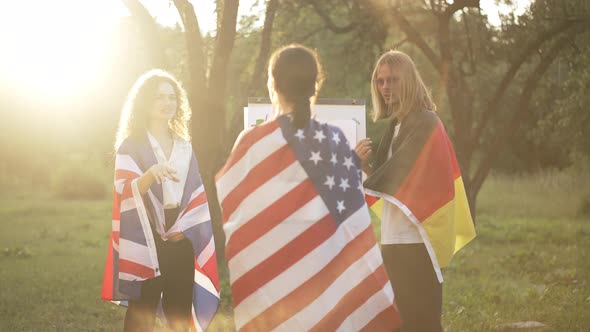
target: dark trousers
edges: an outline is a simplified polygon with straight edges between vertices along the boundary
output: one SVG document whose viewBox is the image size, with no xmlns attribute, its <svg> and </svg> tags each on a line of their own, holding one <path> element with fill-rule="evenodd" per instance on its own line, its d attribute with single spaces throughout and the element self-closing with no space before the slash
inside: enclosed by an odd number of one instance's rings
<svg viewBox="0 0 590 332">
<path fill-rule="evenodd" d="M 125 318 L 124 331 L 128 332 L 135 331 L 148 332 L 153 330 L 156 312 L 160 298 L 162 302 L 162 307 L 170 328 L 174 331 L 187 331 L 190 323 L 194 275 L 194 255 L 191 243 L 186 239 L 176 242 L 162 241 L 157 232 L 152 228 L 154 236 L 161 275 L 155 278 L 147 280 L 142 283 L 140 298 L 129 303 Z M 166 224 L 172 224 L 178 214 L 178 208 L 170 211 L 166 209 Z"/>
<path fill-rule="evenodd" d="M 382 245 L 382 253 L 385 265 L 394 291 L 395 299 L 402 321 L 401 332 L 438 332 L 443 331 L 441 323 L 442 305 L 442 285 L 438 281 L 429 256 L 424 244 L 402 244 Z"/>
</svg>

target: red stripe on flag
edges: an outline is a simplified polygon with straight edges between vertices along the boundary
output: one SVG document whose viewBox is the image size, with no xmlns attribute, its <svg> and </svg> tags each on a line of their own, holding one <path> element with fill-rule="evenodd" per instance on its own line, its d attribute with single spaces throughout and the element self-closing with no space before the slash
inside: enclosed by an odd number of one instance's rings
<svg viewBox="0 0 590 332">
<path fill-rule="evenodd" d="M 203 266 L 202 271 L 204 271 L 204 274 L 209 277 L 215 287 L 215 288 L 219 293 L 219 283 L 218 272 L 217 267 L 216 256 L 214 253 L 210 258 Z M 196 261 L 195 259 L 195 264 L 197 264 Z"/>
<path fill-rule="evenodd" d="M 336 224 L 329 213 L 323 218 L 265 260 L 250 270 L 232 283 L 232 293 L 234 306 L 238 305 L 248 296 L 277 276 L 301 259 L 331 236 L 336 229 Z"/>
<path fill-rule="evenodd" d="M 115 172 L 115 179 L 118 180 L 124 179 L 127 180 L 131 180 L 139 177 L 140 175 L 137 173 L 129 170 L 123 169 L 116 169 Z"/>
<path fill-rule="evenodd" d="M 243 326 L 241 330 L 246 331 L 265 331 L 273 329 L 300 311 L 312 302 L 334 282 L 348 267 L 359 259 L 369 250 L 375 245 L 375 241 L 373 231 L 371 227 L 367 227 L 364 231 L 346 245 L 341 252 L 320 271 L 304 283 Z"/>
<path fill-rule="evenodd" d="M 222 206 L 223 220 L 228 220 L 229 218 L 241 202 L 250 194 L 259 187 L 275 176 L 294 162 L 296 161 L 296 157 L 288 145 L 284 145 L 283 147 L 274 152 L 254 167 L 251 170 L 241 183 L 238 184 L 226 197 L 221 204 Z"/>
<path fill-rule="evenodd" d="M 253 130 L 247 133 L 240 141 L 238 145 L 232 153 L 223 168 L 216 174 L 215 179 L 217 180 L 220 178 L 234 165 L 244 156 L 251 146 L 264 137 L 270 134 L 279 128 L 279 124 L 277 120 L 261 125 L 257 127 Z"/>
<path fill-rule="evenodd" d="M 368 276 L 359 284 L 347 293 L 325 317 L 313 327 L 310 331 L 336 331 L 339 326 L 343 323 L 345 319 L 368 300 L 375 294 L 382 291 L 385 284 L 389 282 L 389 279 L 386 271 L 382 263 L 373 273 Z M 387 295 L 383 294 L 381 295 L 384 297 Z"/>
<path fill-rule="evenodd" d="M 113 276 L 114 271 L 113 270 L 114 263 L 113 262 L 113 234 L 111 231 L 111 235 L 108 248 L 107 257 L 104 270 L 103 279 L 103 284 L 101 294 L 101 299 L 109 301 L 113 299 L 114 295 Z"/>
<path fill-rule="evenodd" d="M 446 136 L 440 124 L 432 133 L 417 159 L 410 172 L 394 196 L 408 207 L 420 222 L 422 222 L 440 208 L 454 198 L 454 182 L 452 165 L 449 159 L 448 148 L 445 141 Z"/>
<path fill-rule="evenodd" d="M 366 194 L 365 195 L 365 200 L 368 206 L 370 207 L 374 204 L 380 199 L 377 197 Z"/>
<path fill-rule="evenodd" d="M 133 197 L 133 193 L 131 183 L 131 181 L 125 181 L 120 199 L 119 206 L 121 202 L 125 200 Z"/>
<path fill-rule="evenodd" d="M 151 278 L 155 276 L 155 273 L 153 269 L 143 265 L 127 260 L 123 259 L 119 259 L 119 272 L 125 273 L 143 278 Z"/>
<path fill-rule="evenodd" d="M 207 197 L 205 192 L 204 191 L 192 200 L 189 203 L 185 209 L 181 217 L 183 216 L 191 210 L 207 202 Z"/>
<path fill-rule="evenodd" d="M 318 195 L 310 179 L 308 178 L 282 197 L 261 212 L 238 229 L 232 235 L 232 239 L 228 244 L 226 248 L 226 257 L 229 262 L 234 256 L 284 220 Z M 232 240 L 239 239 L 239 241 Z"/>
<path fill-rule="evenodd" d="M 379 314 L 365 326 L 360 330 L 366 332 L 378 332 L 382 331 L 384 332 L 395 331 L 402 325 L 400 317 L 398 313 L 393 306 L 389 306 Z"/>
<path fill-rule="evenodd" d="M 115 188 L 114 192 L 113 201 L 112 216 L 112 220 L 120 220 L 120 209 L 121 199 L 121 195 L 118 194 Z"/>
</svg>

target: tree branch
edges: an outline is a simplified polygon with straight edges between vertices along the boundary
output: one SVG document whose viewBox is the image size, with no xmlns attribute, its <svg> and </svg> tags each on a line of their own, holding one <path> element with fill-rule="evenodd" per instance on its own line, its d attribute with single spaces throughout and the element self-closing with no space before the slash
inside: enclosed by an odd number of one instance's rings
<svg viewBox="0 0 590 332">
<path fill-rule="evenodd" d="M 412 25 L 398 9 L 393 9 L 392 14 L 394 20 L 399 26 L 402 31 L 406 34 L 408 40 L 415 44 L 419 48 L 420 48 L 425 55 L 429 60 L 434 67 L 440 72 L 441 68 L 441 61 L 438 55 L 434 51 L 427 43 L 422 36 L 419 31 L 412 26 Z"/>
<path fill-rule="evenodd" d="M 454 15 L 454 13 L 468 7 L 475 8 L 480 8 L 480 1 L 478 0 L 454 0 L 454 2 L 447 7 L 444 12 L 444 16 L 448 19 Z"/>
<path fill-rule="evenodd" d="M 279 0 L 268 0 L 266 9 L 264 25 L 261 36 L 261 40 L 258 57 L 256 63 L 249 89 L 249 95 L 253 96 L 260 86 L 264 75 L 263 75 L 269 55 L 271 47 L 271 38 L 274 19 L 279 5 Z"/>
<path fill-rule="evenodd" d="M 215 49 L 210 73 L 209 90 L 220 91 L 224 91 L 225 89 L 226 75 L 235 39 L 237 22 L 237 17 L 239 2 L 238 0 L 223 1 L 222 17 L 222 21 L 217 35 Z"/>
<path fill-rule="evenodd" d="M 206 93 L 206 61 L 204 53 L 204 42 L 200 30 L 197 18 L 192 4 L 187 0 L 174 0 L 173 2 L 180 16 L 184 26 L 185 32 L 185 41 L 188 54 L 188 84 L 187 88 L 189 96 L 189 100 L 194 109 L 194 113 L 199 111 L 195 106 L 202 104 Z"/>
<path fill-rule="evenodd" d="M 327 12 L 322 8 L 320 6 L 317 0 L 307 0 L 307 3 L 311 4 L 315 11 L 318 15 L 323 20 L 326 27 L 335 33 L 346 33 L 354 30 L 357 25 L 353 22 L 347 25 L 342 27 L 335 24 Z"/>
<path fill-rule="evenodd" d="M 518 71 L 528 58 L 538 50 L 542 45 L 542 44 L 559 34 L 575 26 L 577 22 L 575 21 L 564 21 L 563 23 L 545 32 L 538 35 L 537 38 L 524 47 L 523 50 L 515 60 L 511 63 L 510 67 L 502 79 L 483 114 L 479 123 L 475 130 L 472 142 L 472 149 L 479 143 L 482 133 L 492 116 L 498 112 L 501 99 Z"/>
<path fill-rule="evenodd" d="M 497 135 L 495 141 L 489 147 L 472 180 L 472 188 L 477 191 L 482 185 L 489 173 L 491 169 L 492 164 L 497 158 L 508 142 L 514 135 L 530 111 L 529 104 L 531 98 L 540 80 L 557 56 L 567 45 L 570 41 L 572 37 L 584 31 L 584 26 L 579 26 L 573 33 L 563 37 L 556 42 L 544 56 L 533 72 L 526 81 L 518 102 L 514 106 L 512 110 L 513 116 L 506 131 L 506 135 Z"/>
</svg>

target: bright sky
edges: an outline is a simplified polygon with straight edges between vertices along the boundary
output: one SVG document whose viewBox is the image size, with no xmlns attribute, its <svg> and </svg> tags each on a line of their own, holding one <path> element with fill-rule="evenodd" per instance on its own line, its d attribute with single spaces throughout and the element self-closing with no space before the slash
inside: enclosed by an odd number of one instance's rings
<svg viewBox="0 0 590 332">
<path fill-rule="evenodd" d="M 39 97 L 51 96 L 55 100 L 65 99 L 73 94 L 79 94 L 81 89 L 88 90 L 100 75 L 107 75 L 108 60 L 111 54 L 109 47 L 112 43 L 107 32 L 121 16 L 129 15 L 125 6 L 118 0 L 0 0 L 0 44 L 2 48 L 0 55 L 0 80 L 22 89 L 39 91 Z M 171 0 L 140 0 L 161 25 L 174 26 L 180 20 Z M 203 34 L 215 31 L 215 0 L 192 0 Z M 491 24 L 500 25 L 498 11 L 505 13 L 513 10 L 518 14 L 525 10 L 532 0 L 517 0 L 515 8 L 496 5 L 496 0 L 481 0 L 481 9 L 487 13 Z M 259 24 L 263 24 L 264 0 L 240 0 L 239 16 L 255 13 L 261 18 Z M 95 74 L 89 74 L 88 68 L 92 68 Z"/>
</svg>

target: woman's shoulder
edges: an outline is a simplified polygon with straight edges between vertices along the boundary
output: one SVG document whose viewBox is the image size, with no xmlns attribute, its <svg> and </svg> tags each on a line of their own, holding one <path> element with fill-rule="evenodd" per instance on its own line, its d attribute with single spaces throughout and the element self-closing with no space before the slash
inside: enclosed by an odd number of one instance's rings
<svg viewBox="0 0 590 332">
<path fill-rule="evenodd" d="M 440 119 L 437 114 L 433 111 L 429 110 L 421 110 L 415 111 L 409 113 L 402 121 L 402 127 L 416 128 L 421 127 L 427 128 L 436 127 L 440 121 Z"/>
<path fill-rule="evenodd" d="M 143 143 L 145 143 L 145 139 L 143 139 L 140 137 L 132 136 L 128 136 L 130 137 L 125 138 L 117 148 L 117 154 L 130 154 L 138 150 Z M 147 138 L 147 135 L 146 137 L 143 138 Z"/>
<path fill-rule="evenodd" d="M 192 149 L 192 145 L 191 141 L 187 139 L 177 135 L 175 135 L 174 138 L 175 144 L 179 147 L 184 148 L 188 148 Z"/>
<path fill-rule="evenodd" d="M 245 128 L 237 137 L 232 150 L 235 150 L 239 146 L 250 146 L 261 138 L 277 130 L 280 126 L 279 122 L 279 118 L 269 121 L 265 122 L 259 125 L 253 127 Z"/>
</svg>

